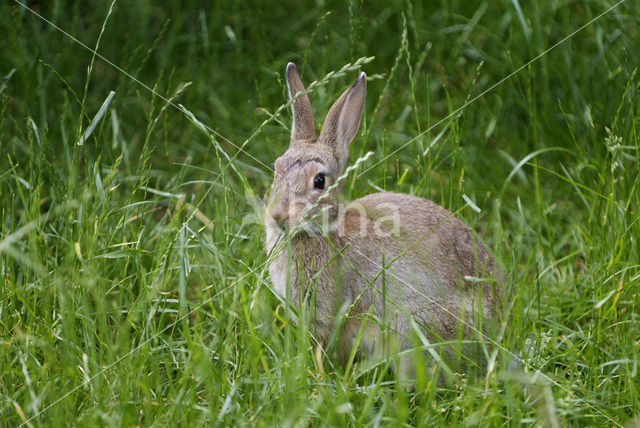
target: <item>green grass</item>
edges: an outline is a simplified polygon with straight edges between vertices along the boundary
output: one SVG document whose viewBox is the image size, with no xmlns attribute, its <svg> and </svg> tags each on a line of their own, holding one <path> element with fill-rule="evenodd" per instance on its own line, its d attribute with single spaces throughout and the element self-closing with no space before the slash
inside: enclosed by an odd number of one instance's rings
<svg viewBox="0 0 640 428">
<path fill-rule="evenodd" d="M 126 75 L 11 0 L 0 6 L 0 74 L 8 76 L 0 85 L 0 426 L 189 425 L 370 425 L 611 426 L 629 424 L 640 412 L 640 171 L 640 58 L 640 3 L 628 0 L 455 114 L 451 113 L 613 5 L 605 1 L 486 2 L 457 0 L 437 2 L 384 1 L 256 2 L 130 1 L 108 2 L 29 2 L 30 7 L 131 75 Z M 355 66 L 341 77 L 327 74 L 363 57 L 376 57 L 361 67 L 369 75 L 367 104 L 360 134 L 351 145 L 351 161 L 371 150 L 375 154 L 346 181 L 345 192 L 351 199 L 382 189 L 425 196 L 456 212 L 477 230 L 507 269 L 512 302 L 495 369 L 485 377 L 460 376 L 445 386 L 426 381 L 406 389 L 382 366 L 363 375 L 319 357 L 306 329 L 291 322 L 270 289 L 261 226 L 242 220 L 252 212 L 251 195 L 262 196 L 270 184 L 270 164 L 286 149 L 291 118 L 287 108 L 272 116 L 286 102 L 283 75 L 286 62 L 295 60 L 305 82 L 321 81 L 311 95 L 318 119 L 356 75 Z M 522 369 L 513 368 L 509 350 L 527 357 Z M 196 121 L 225 137 L 209 135 Z M 465 196 L 482 210 L 478 213 L 464 201 Z M 130 76 L 156 90 L 153 94 Z"/>
</svg>

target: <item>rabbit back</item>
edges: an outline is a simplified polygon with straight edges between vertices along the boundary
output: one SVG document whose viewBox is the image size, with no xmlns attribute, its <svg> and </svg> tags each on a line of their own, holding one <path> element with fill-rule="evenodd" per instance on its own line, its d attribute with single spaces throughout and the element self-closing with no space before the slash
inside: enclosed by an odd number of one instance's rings
<svg viewBox="0 0 640 428">
<path fill-rule="evenodd" d="M 336 248 L 343 249 L 340 257 L 342 266 L 338 270 L 343 284 L 343 298 L 353 301 L 355 313 L 374 313 L 377 319 L 393 318 L 391 327 L 401 334 L 407 334 L 410 317 L 426 329 L 434 339 L 453 340 L 461 330 L 465 338 L 472 335 L 474 316 L 479 310 L 485 320 L 494 318 L 500 299 L 500 292 L 495 279 L 500 273 L 496 271 L 494 259 L 487 249 L 474 235 L 469 227 L 449 211 L 426 199 L 404 194 L 390 193 L 375 193 L 354 201 L 350 205 L 361 206 L 365 209 L 347 209 L 342 230 L 338 230 L 335 237 Z M 390 300 L 383 304 L 382 293 Z M 394 231 L 393 216 L 398 226 Z M 380 225 L 381 217 L 388 219 Z"/>
</svg>

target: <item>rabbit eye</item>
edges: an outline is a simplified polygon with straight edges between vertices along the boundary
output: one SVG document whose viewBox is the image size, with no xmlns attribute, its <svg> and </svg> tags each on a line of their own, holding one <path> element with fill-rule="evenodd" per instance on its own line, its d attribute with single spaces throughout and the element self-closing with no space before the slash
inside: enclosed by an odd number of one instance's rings
<svg viewBox="0 0 640 428">
<path fill-rule="evenodd" d="M 314 187 L 317 189 L 324 189 L 325 185 L 325 175 L 321 173 L 319 174 L 317 174 L 314 179 Z"/>
</svg>

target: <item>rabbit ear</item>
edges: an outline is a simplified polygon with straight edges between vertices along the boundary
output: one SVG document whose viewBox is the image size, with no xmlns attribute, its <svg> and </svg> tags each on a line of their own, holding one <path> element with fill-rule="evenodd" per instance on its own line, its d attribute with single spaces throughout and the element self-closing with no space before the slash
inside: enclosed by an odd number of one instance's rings
<svg viewBox="0 0 640 428">
<path fill-rule="evenodd" d="M 332 147 L 341 170 L 343 170 L 348 156 L 348 146 L 355 136 L 359 127 L 366 97 L 366 76 L 364 72 L 361 72 L 355 81 L 340 97 L 332 106 L 327 115 L 320 134 L 319 141 Z"/>
<path fill-rule="evenodd" d="M 291 141 L 302 140 L 315 139 L 314 119 L 308 95 L 304 94 L 296 99 L 291 105 L 293 117 L 293 123 L 291 137 Z M 286 71 L 286 76 L 289 98 L 290 100 L 294 98 L 296 94 L 305 90 L 298 73 L 295 64 L 290 62 L 287 66 Z"/>
</svg>

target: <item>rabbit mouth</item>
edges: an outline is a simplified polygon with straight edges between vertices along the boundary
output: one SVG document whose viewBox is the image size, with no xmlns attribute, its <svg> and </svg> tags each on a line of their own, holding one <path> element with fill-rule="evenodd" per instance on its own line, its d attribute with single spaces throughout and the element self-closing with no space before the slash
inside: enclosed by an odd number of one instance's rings
<svg viewBox="0 0 640 428">
<path fill-rule="evenodd" d="M 320 235 L 332 233 L 339 229 L 338 207 L 329 204 L 317 206 L 306 203 L 297 206 L 291 205 L 284 207 L 280 206 L 276 206 L 272 209 L 267 209 L 266 226 L 279 235 L 284 234 L 292 237 L 298 234 L 315 235 Z"/>
<path fill-rule="evenodd" d="M 338 221 L 333 221 L 328 223 L 318 222 L 317 220 L 309 219 L 299 220 L 299 221 L 292 225 L 277 225 L 279 234 L 283 234 L 292 237 L 302 234 L 313 236 L 319 236 L 335 232 L 338 228 Z"/>
<path fill-rule="evenodd" d="M 296 228 L 300 229 L 310 235 L 320 235 L 335 232 L 338 228 L 338 219 L 335 215 L 334 207 L 326 204 L 325 206 L 314 209 L 302 216 L 298 221 L 296 225 Z"/>
<path fill-rule="evenodd" d="M 296 221 L 288 221 L 279 223 L 272 219 L 270 219 L 269 226 L 277 231 L 278 235 L 282 235 L 292 237 L 299 235 L 319 236 L 328 234 L 337 231 L 339 228 L 338 220 L 336 219 L 329 221 L 320 221 L 312 216 L 301 218 Z"/>
<path fill-rule="evenodd" d="M 320 222 L 313 220 L 309 221 L 305 221 L 296 229 L 300 229 L 300 231 L 309 235 L 325 235 L 334 232 L 338 230 L 338 224 L 337 220 L 332 221 L 327 223 L 323 222 Z"/>
</svg>

